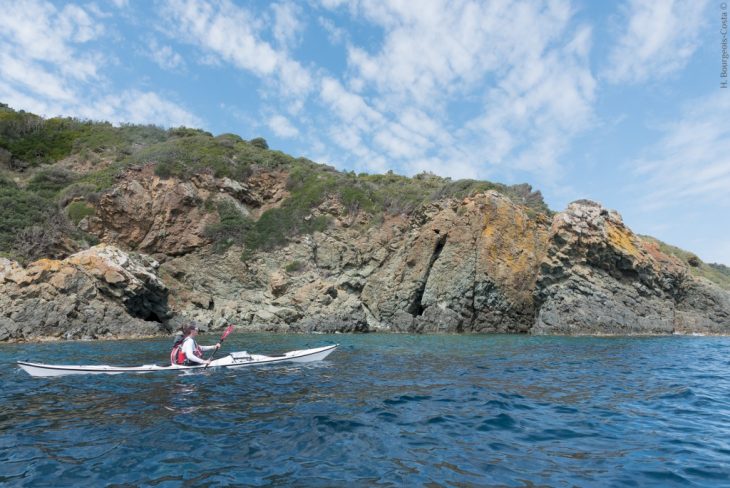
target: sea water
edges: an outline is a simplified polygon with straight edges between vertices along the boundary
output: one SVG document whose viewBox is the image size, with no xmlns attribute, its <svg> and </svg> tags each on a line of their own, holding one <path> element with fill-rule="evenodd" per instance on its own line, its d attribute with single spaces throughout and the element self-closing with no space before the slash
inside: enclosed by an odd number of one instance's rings
<svg viewBox="0 0 730 488">
<path fill-rule="evenodd" d="M 51 363 L 135 365 L 166 361 L 171 341 L 165 340 L 0 345 L 0 486 L 435 486 L 730 486 L 730 337 L 585 338 L 452 335 L 230 335 L 223 348 L 269 354 L 335 343 L 341 346 L 326 360 L 318 363 L 193 372 L 32 378 L 13 364 L 17 359 Z M 215 336 L 202 336 L 200 343 L 214 343 Z"/>
</svg>

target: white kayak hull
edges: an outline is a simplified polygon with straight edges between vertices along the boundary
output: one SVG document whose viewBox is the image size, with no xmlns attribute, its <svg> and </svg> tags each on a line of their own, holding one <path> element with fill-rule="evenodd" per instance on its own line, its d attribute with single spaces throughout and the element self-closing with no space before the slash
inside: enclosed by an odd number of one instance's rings
<svg viewBox="0 0 730 488">
<path fill-rule="evenodd" d="M 146 373 L 162 371 L 180 371 L 205 369 L 205 366 L 159 365 L 145 365 L 134 367 L 123 367 L 104 365 L 53 365 L 18 361 L 17 365 L 33 377 L 47 377 L 86 374 L 111 374 L 134 373 Z M 312 349 L 290 351 L 282 355 L 270 356 L 260 355 L 243 352 L 235 352 L 211 362 L 208 368 L 237 368 L 279 363 L 303 363 L 324 360 L 339 345 L 331 345 Z"/>
</svg>

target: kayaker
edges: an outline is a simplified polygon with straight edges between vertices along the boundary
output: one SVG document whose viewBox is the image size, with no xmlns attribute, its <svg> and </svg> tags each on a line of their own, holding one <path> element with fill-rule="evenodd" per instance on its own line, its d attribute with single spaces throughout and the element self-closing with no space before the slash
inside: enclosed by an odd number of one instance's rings
<svg viewBox="0 0 730 488">
<path fill-rule="evenodd" d="M 182 355 L 185 359 L 183 365 L 190 366 L 198 364 L 209 365 L 211 361 L 210 359 L 207 360 L 203 359 L 203 352 L 205 351 L 216 350 L 220 348 L 220 342 L 212 346 L 200 346 L 196 343 L 195 338 L 198 334 L 199 330 L 197 326 L 193 325 L 186 325 L 183 329 L 184 338 L 180 347 L 181 347 Z"/>
</svg>

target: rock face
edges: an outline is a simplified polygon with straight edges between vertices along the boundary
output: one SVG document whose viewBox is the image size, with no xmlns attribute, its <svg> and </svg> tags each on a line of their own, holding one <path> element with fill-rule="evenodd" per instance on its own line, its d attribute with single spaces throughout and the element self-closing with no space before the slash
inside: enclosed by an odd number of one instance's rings
<svg viewBox="0 0 730 488">
<path fill-rule="evenodd" d="M 545 253 L 547 238 L 545 226 L 527 216 L 521 208 L 499 193 L 488 193 L 459 202 L 453 201 L 431 206 L 415 218 L 415 225 L 367 282 L 362 293 L 363 302 L 381 328 L 412 332 L 526 332 L 532 326 L 534 307 L 531 291 L 535 282 L 538 266 Z"/>
<path fill-rule="evenodd" d="M 219 255 L 206 237 L 205 226 L 218 221 L 217 204 L 226 203 L 253 219 L 286 198 L 286 174 L 258 172 L 243 184 L 201 173 L 186 181 L 158 178 L 149 166 L 128 173 L 95 204 L 95 213 L 80 223 L 104 242 L 159 257 L 160 264 L 142 254 L 128 253 L 104 244 L 59 261 L 41 260 L 25 268 L 6 260 L 0 262 L 0 340 L 25 340 L 68 337 L 124 337 L 163 333 L 172 313 L 176 322 L 194 320 L 214 329 L 233 321 L 247 331 L 311 332 L 446 332 L 564 334 L 613 334 L 730 333 L 730 294 L 711 283 L 693 278 L 684 262 L 660 252 L 657 245 L 635 236 L 623 223 L 619 215 L 591 201 L 578 201 L 551 218 L 533 213 L 498 192 L 488 191 L 465 199 L 442 199 L 408 215 L 386 215 L 379 221 L 364 213 L 349 211 L 334 197 L 328 198 L 308 217 L 326 215 L 332 224 L 325 231 L 293 238 L 286 246 L 240 258 L 244 249 L 234 246 Z"/>
<path fill-rule="evenodd" d="M 252 208 L 262 207 L 265 201 L 274 202 L 283 197 L 282 184 L 271 174 L 260 175 L 252 182 L 258 185 L 254 187 L 225 178 L 216 180 L 210 173 L 195 174 L 190 181 L 182 181 L 175 178 L 163 179 L 154 174 L 153 166 L 148 166 L 128 171 L 112 191 L 105 193 L 95 205 L 95 213 L 80 224 L 82 228 L 105 242 L 146 253 L 175 256 L 188 253 L 210 242 L 204 231 L 207 226 L 218 221 L 217 205 L 223 202 L 231 203 L 242 213 L 249 214 Z"/>
<path fill-rule="evenodd" d="M 549 334 L 614 334 L 730 333 L 730 294 L 709 283 L 694 279 L 682 262 L 661 252 L 656 245 L 633 235 L 617 214 L 589 201 L 575 202 L 550 221 L 542 216 L 535 217 L 497 192 L 488 192 L 471 198 L 437 202 L 408 217 L 396 216 L 363 231 L 349 227 L 336 207 L 326 210 L 335 217 L 335 225 L 325 232 L 304 237 L 279 250 L 257 254 L 254 259 L 241 264 L 238 248 L 221 257 L 200 251 L 165 262 L 160 272 L 172 291 L 173 306 L 184 315 L 214 326 L 233 319 L 251 330 L 299 331 L 490 332 Z"/>
<path fill-rule="evenodd" d="M 157 262 L 142 255 L 130 255 L 112 246 L 102 244 L 60 260 L 43 259 L 32 263 L 25 268 L 12 261 L 0 258 L 0 340 L 26 340 L 131 337 L 157 335 L 166 329 L 161 323 L 170 317 L 167 302 L 168 289 L 156 275 Z"/>
<path fill-rule="evenodd" d="M 725 334 L 730 334 L 730 294 L 711 283 L 703 280 L 695 280 L 686 283 L 676 301 L 675 320 L 675 332 L 687 334 L 692 333 Z"/>
<path fill-rule="evenodd" d="M 550 244 L 546 258 L 541 264 L 535 291 L 538 312 L 532 332 L 539 334 L 663 334 L 695 332 L 730 332 L 729 307 L 729 294 L 716 287 L 692 278 L 682 262 L 660 252 L 656 245 L 644 242 L 626 228 L 618 214 L 590 201 L 579 201 L 571 204 L 566 211 L 555 216 L 550 233 Z"/>
</svg>

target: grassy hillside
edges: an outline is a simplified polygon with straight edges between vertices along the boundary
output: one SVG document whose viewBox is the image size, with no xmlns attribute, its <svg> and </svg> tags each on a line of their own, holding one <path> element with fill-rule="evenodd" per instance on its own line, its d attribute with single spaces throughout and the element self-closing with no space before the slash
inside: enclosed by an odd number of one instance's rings
<svg viewBox="0 0 730 488">
<path fill-rule="evenodd" d="M 653 237 L 641 235 L 641 238 L 656 243 L 662 252 L 677 257 L 688 265 L 693 275 L 705 278 L 717 284 L 725 289 L 730 290 L 730 268 L 722 264 L 710 263 L 705 263 L 694 254 L 690 252 L 663 242 Z"/>
<path fill-rule="evenodd" d="M 526 184 L 509 186 L 486 181 L 454 180 L 425 173 L 410 178 L 391 173 L 380 175 L 337 171 L 333 168 L 270 149 L 263 138 L 246 140 L 235 134 L 213 135 L 202 130 L 181 127 L 166 130 L 152 125 L 124 125 L 116 127 L 108 123 L 65 118 L 47 119 L 0 104 L 0 255 L 25 260 L 46 256 L 59 256 L 92 243 L 94 239 L 75 228 L 79 221 L 94 212 L 92 204 L 99 195 L 113 186 L 116 176 L 130 166 L 154 163 L 156 174 L 163 178 L 174 177 L 186 179 L 201 171 L 211 171 L 216 176 L 242 181 L 258 171 L 277 170 L 287 172 L 290 197 L 279 207 L 268 210 L 255 222 L 226 206 L 209 209 L 219 213 L 220 223 L 207 229 L 220 250 L 235 243 L 244 245 L 249 252 L 280 246 L 293 236 L 327 228 L 327 217 L 308 218 L 313 208 L 332 196 L 338 198 L 349 212 L 367 212 L 377 221 L 385 214 L 411 213 L 424 204 L 445 197 L 461 198 L 484 190 L 496 190 L 525 206 L 534 214 L 551 214 L 540 194 Z M 689 265 L 693 273 L 730 290 L 730 267 L 705 263 L 693 254 L 650 237 L 643 237 L 657 242 L 663 252 L 676 256 Z M 70 160 L 83 170 L 76 172 L 66 169 Z"/>
<path fill-rule="evenodd" d="M 255 172 L 277 170 L 289 173 L 288 189 L 291 197 L 278 208 L 267 210 L 258 221 L 250 221 L 227 208 L 210 209 L 220 214 L 221 223 L 208 231 L 223 246 L 237 242 L 245 245 L 249 250 L 264 249 L 283 244 L 291 236 L 323 229 L 328 225 L 326 218 L 305 219 L 312 209 L 333 196 L 339 199 L 350 212 L 364 211 L 372 215 L 377 222 L 383 214 L 408 213 L 431 201 L 446 197 L 462 197 L 490 189 L 501 192 L 535 213 L 550 214 L 540 194 L 526 184 L 509 186 L 485 181 L 453 180 L 425 173 L 411 178 L 394 174 L 376 175 L 340 172 L 330 167 L 270 149 L 264 139 L 256 138 L 248 141 L 234 134 L 213 135 L 201 130 L 181 127 L 167 130 L 151 125 L 124 125 L 116 127 L 108 123 L 65 118 L 47 119 L 0 104 L 0 254 L 20 259 L 29 259 L 60 252 L 63 247 L 83 246 L 89 238 L 75 230 L 73 225 L 94 210 L 78 200 L 92 201 L 113 186 L 116 176 L 130 166 L 154 163 L 156 174 L 164 178 L 175 177 L 186 179 L 201 171 L 212 171 L 215 176 L 244 181 Z M 29 246 L 27 240 L 44 228 L 55 228 L 53 236 L 45 236 L 42 246 Z"/>
</svg>

